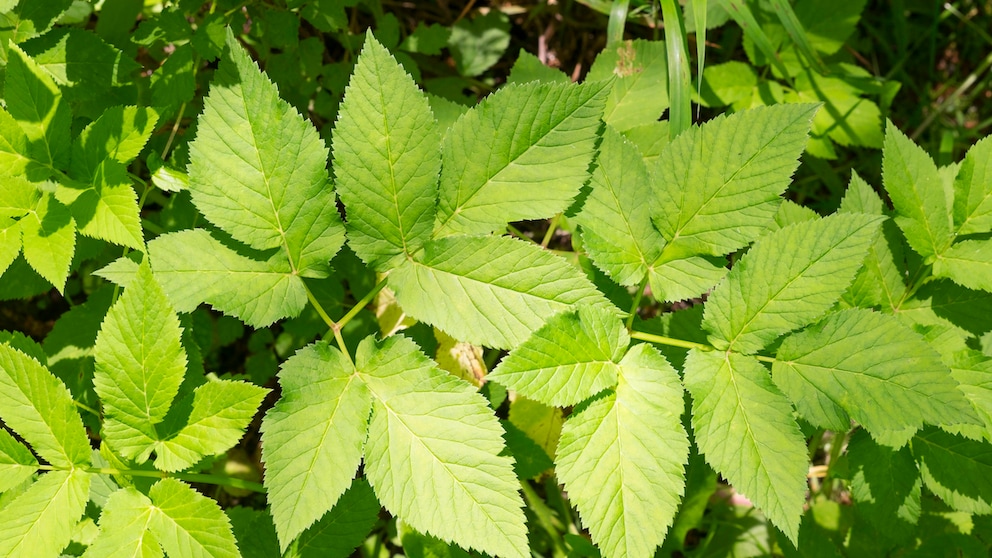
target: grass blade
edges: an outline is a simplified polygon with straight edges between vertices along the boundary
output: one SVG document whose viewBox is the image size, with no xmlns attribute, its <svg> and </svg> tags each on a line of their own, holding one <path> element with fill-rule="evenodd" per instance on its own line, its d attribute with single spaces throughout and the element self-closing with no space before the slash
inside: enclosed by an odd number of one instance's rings
<svg viewBox="0 0 992 558">
<path fill-rule="evenodd" d="M 670 138 L 674 139 L 691 125 L 691 82 L 686 43 L 686 33 L 680 8 L 674 0 L 663 0 L 661 3 L 663 19 L 665 27 L 666 48 L 668 56 L 670 105 L 669 112 L 669 126 Z"/>
</svg>

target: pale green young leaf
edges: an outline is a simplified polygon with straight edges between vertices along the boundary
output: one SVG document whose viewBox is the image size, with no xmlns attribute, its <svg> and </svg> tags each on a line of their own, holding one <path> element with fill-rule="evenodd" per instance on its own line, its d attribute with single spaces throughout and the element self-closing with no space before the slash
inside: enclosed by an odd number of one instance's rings
<svg viewBox="0 0 992 558">
<path fill-rule="evenodd" d="M 564 260 L 535 245 L 504 237 L 451 237 L 428 242 L 417 259 L 406 261 L 389 274 L 389 283 L 402 307 L 409 315 L 435 326 L 457 339 L 479 345 L 509 349 L 522 342 L 554 314 L 574 309 L 576 305 L 589 304 L 606 308 L 610 305 L 582 273 Z"/>
<path fill-rule="evenodd" d="M 946 277 L 958 284 L 970 289 L 992 291 L 992 240 L 966 240 L 954 244 L 947 250 L 936 258 L 933 264 L 933 273 L 935 277 Z"/>
<path fill-rule="evenodd" d="M 63 467 L 90 464 L 90 447 L 88 438 L 69 391 L 62 382 L 36 360 L 4 343 L 0 345 L 0 420 L 26 441 L 41 458 L 54 466 Z"/>
<path fill-rule="evenodd" d="M 891 538 L 899 539 L 910 535 L 921 515 L 921 477 L 908 446 L 897 450 L 877 444 L 863 431 L 857 431 L 852 436 L 847 449 L 851 473 L 851 493 L 859 508 L 865 512 L 863 516 L 881 532 Z"/>
<path fill-rule="evenodd" d="M 718 283 L 727 273 L 727 262 L 724 257 L 706 256 L 688 256 L 653 264 L 648 276 L 652 295 L 656 300 L 675 301 L 690 299 L 700 296 Z"/>
<path fill-rule="evenodd" d="M 574 222 L 580 226 L 583 246 L 594 263 L 618 283 L 625 286 L 632 286 L 640 283 L 659 256 L 666 241 L 652 224 L 649 205 L 644 201 L 653 195 L 646 167 L 636 146 L 626 140 L 612 126 L 606 126 L 590 184 L 591 190 Z"/>
<path fill-rule="evenodd" d="M 24 258 L 33 269 L 61 292 L 69 275 L 69 269 L 75 249 L 75 227 L 69 209 L 61 203 L 49 192 L 41 196 L 33 212 L 22 220 L 21 226 Z"/>
<path fill-rule="evenodd" d="M 989 232 L 992 228 L 992 138 L 984 138 L 976 143 L 966 154 L 954 183 L 953 220 L 958 235 Z"/>
<path fill-rule="evenodd" d="M 608 83 L 597 82 L 582 85 L 530 83 L 503 87 L 456 121 L 444 137 L 442 148 L 443 165 L 440 176 L 438 214 L 434 237 L 455 234 L 485 234 L 501 229 L 510 221 L 547 218 L 566 209 L 589 176 L 588 170 L 594 154 Z"/>
<path fill-rule="evenodd" d="M 0 276 L 4 273 L 17 258 L 21 251 L 22 240 L 21 239 L 21 222 L 9 217 L 0 216 Z"/>
<path fill-rule="evenodd" d="M 147 263 L 142 263 L 135 278 L 107 314 L 95 341 L 94 352 L 95 360 L 94 387 L 103 404 L 106 417 L 143 434 L 130 436 L 125 441 L 108 436 L 109 444 L 124 457 L 133 458 L 141 454 L 144 459 L 150 449 L 148 442 L 159 438 L 154 426 L 163 421 L 185 375 L 187 360 L 181 344 L 181 331 L 177 317 L 162 289 L 155 280 Z"/>
<path fill-rule="evenodd" d="M 155 467 L 165 471 L 177 471 L 190 467 L 205 456 L 219 455 L 234 446 L 242 436 L 269 390 L 245 382 L 229 380 L 215 380 L 198 387 L 194 390 L 192 407 L 186 423 L 176 435 L 155 445 L 156 458 Z"/>
<path fill-rule="evenodd" d="M 27 148 L 31 158 L 45 164 L 65 169 L 69 159 L 71 112 L 69 106 L 63 101 L 61 91 L 49 73 L 43 69 L 16 44 L 11 44 L 7 51 L 8 55 L 4 93 L 7 111 L 20 126 L 28 141 Z"/>
<path fill-rule="evenodd" d="M 906 290 L 903 267 L 904 249 L 901 234 L 893 221 L 887 221 L 882 224 L 882 232 L 872 244 L 862 267 L 848 291 L 844 296 L 844 300 L 855 306 L 869 307 L 877 305 L 887 309 L 893 309 L 900 303 Z M 857 173 L 853 173 L 848 187 L 837 213 L 860 213 L 872 215 L 883 215 L 883 202 L 876 192 Z"/>
<path fill-rule="evenodd" d="M 59 184 L 55 192 L 56 197 L 61 202 L 68 205 L 79 233 L 89 237 L 101 239 L 141 251 L 145 250 L 137 195 L 130 183 L 125 165 L 115 160 L 108 159 L 97 168 L 89 184 L 77 183 L 70 185 Z"/>
<path fill-rule="evenodd" d="M 805 498 L 808 459 L 805 444 L 788 401 L 772 382 L 768 372 L 755 358 L 732 353 L 705 352 L 693 348 L 686 359 L 684 382 L 693 400 L 692 424 L 696 442 L 708 463 L 738 491 L 747 497 L 780 529 L 795 543 Z"/>
<path fill-rule="evenodd" d="M 684 466 L 689 452 L 689 443 L 680 418 L 684 406 L 683 391 L 676 371 L 653 347 L 643 344 L 632 348 L 620 363 L 619 382 L 614 393 L 597 400 L 567 420 L 563 429 L 557 457 L 557 473 L 595 542 L 607 557 L 649 558 L 664 540 L 667 529 L 673 523 L 684 488 Z"/>
<path fill-rule="evenodd" d="M 38 184 L 30 182 L 22 176 L 2 177 L 4 187 L 0 191 L 0 216 L 9 217 L 18 219 L 35 210 L 42 194 Z"/>
<path fill-rule="evenodd" d="M 371 403 L 370 395 L 364 384 L 355 375 L 354 367 L 341 352 L 321 342 L 303 348 L 283 364 L 279 376 L 282 396 L 273 408 L 266 413 L 262 423 L 262 458 L 266 467 L 264 483 L 282 549 L 330 509 L 351 483 L 361 461 Z"/>
<path fill-rule="evenodd" d="M 761 234 L 774 217 L 782 193 L 787 187 L 806 143 L 810 122 L 817 109 L 815 105 L 785 104 L 749 110 L 726 117 L 721 116 L 696 128 L 688 129 L 669 145 L 659 158 L 652 173 L 657 197 L 652 208 L 654 224 L 670 242 L 665 252 L 700 254 L 720 256 L 744 246 Z"/>
<path fill-rule="evenodd" d="M 177 480 L 166 478 L 156 483 L 149 492 L 155 511 L 150 521 L 150 529 L 170 557 L 197 558 L 240 558 L 229 520 L 215 501 L 200 494 L 188 485 Z"/>
<path fill-rule="evenodd" d="M 891 316 L 863 309 L 851 309 L 829 315 L 821 321 L 785 339 L 777 352 L 773 370 L 774 382 L 792 401 L 804 419 L 816 425 L 841 431 L 849 428 L 849 416 L 872 433 L 921 427 L 925 424 L 955 424 L 977 420 L 969 404 L 937 352 L 920 336 Z"/>
<path fill-rule="evenodd" d="M 666 43 L 662 41 L 637 40 L 626 41 L 605 49 L 597 56 L 586 78 L 587 82 L 614 79 L 604 110 L 603 120 L 619 131 L 625 131 L 652 121 L 658 120 L 669 106 L 668 85 L 668 66 L 666 58 Z"/>
<path fill-rule="evenodd" d="M 782 334 L 808 324 L 826 312 L 847 288 L 862 263 L 883 218 L 861 214 L 838 214 L 818 220 L 794 224 L 763 237 L 732 269 L 724 282 L 713 291 L 706 304 L 703 325 L 710 334 L 710 341 L 718 348 L 750 353 L 756 352 Z"/>
<path fill-rule="evenodd" d="M 992 513 L 992 454 L 989 450 L 988 442 L 980 442 L 960 437 L 932 427 L 917 434 L 912 441 L 912 451 L 917 460 L 924 483 L 928 489 L 956 510 L 985 515 Z"/>
<path fill-rule="evenodd" d="M 616 384 L 620 359 L 631 341 L 618 315 L 600 308 L 581 306 L 578 311 L 556 315 L 511 352 L 487 377 L 527 397 L 550 405 L 563 407 L 576 404 Z"/>
<path fill-rule="evenodd" d="M 218 310 L 237 317 L 256 328 L 266 326 L 279 319 L 298 315 L 308 301 L 303 280 L 294 273 L 284 255 L 278 252 L 266 258 L 256 259 L 242 254 L 222 243 L 205 230 L 195 229 L 162 235 L 149 243 L 149 251 L 156 277 L 178 312 L 190 312 L 204 301 Z"/>
<path fill-rule="evenodd" d="M 72 143 L 69 175 L 77 181 L 91 182 L 101 166 L 109 159 L 125 165 L 138 156 L 157 124 L 159 116 L 153 109 L 133 106 L 117 106 L 106 110 L 98 119 L 88 125 Z"/>
<path fill-rule="evenodd" d="M 194 203 L 204 216 L 236 239 L 259 250 L 281 247 L 284 258 L 294 272 L 305 276 L 320 274 L 343 243 L 343 229 L 326 171 L 328 152 L 316 130 L 291 106 L 280 98 L 278 90 L 258 68 L 228 29 L 227 46 L 204 103 L 204 111 L 198 121 L 196 138 L 190 145 L 189 180 Z"/>
<path fill-rule="evenodd" d="M 907 241 L 914 250 L 925 258 L 931 258 L 943 253 L 952 241 L 951 215 L 936 165 L 927 153 L 889 122 L 886 128 L 883 153 L 883 183 L 897 213 L 895 221 L 905 235 Z"/>
<path fill-rule="evenodd" d="M 0 428 L 0 494 L 18 485 L 31 477 L 38 469 L 38 462 L 29 449 L 16 439 L 5 429 Z"/>
<path fill-rule="evenodd" d="M 503 431 L 487 402 L 472 385 L 441 370 L 421 352 L 417 345 L 405 337 L 393 336 L 378 344 L 369 337 L 357 349 L 356 365 L 372 396 L 373 409 L 366 449 L 365 473 L 378 498 L 389 511 L 417 530 L 469 549 L 476 549 L 494 556 L 521 557 L 529 555 L 524 516 L 511 458 L 498 455 L 504 450 Z"/>
<path fill-rule="evenodd" d="M 116 491 L 108 499 L 101 512 L 99 524 L 100 532 L 97 538 L 87 549 L 83 558 L 162 558 L 163 552 L 156 535 L 149 530 L 156 510 L 149 498 L 132 487 L 128 487 Z"/>
<path fill-rule="evenodd" d="M 91 475 L 77 469 L 69 471 L 55 471 L 44 474 L 26 490 L 0 509 L 0 556 L 33 558 L 57 557 L 70 542 L 73 529 L 84 511 L 88 497 Z"/>
<path fill-rule="evenodd" d="M 33 162 L 29 154 L 29 142 L 27 136 L 14 119 L 6 110 L 0 107 L 0 176 L 19 176 L 25 173 Z"/>
<path fill-rule="evenodd" d="M 441 155 L 439 148 L 441 136 L 425 95 L 383 46 L 369 33 L 344 97 L 333 137 L 334 171 L 337 189 L 346 208 L 349 245 L 362 259 L 380 269 L 388 269 L 405 256 L 415 253 L 431 235 L 434 223 Z"/>
<path fill-rule="evenodd" d="M 381 507 L 371 487 L 365 479 L 356 479 L 351 486 L 340 498 L 331 510 L 300 535 L 295 549 L 296 554 L 289 554 L 288 558 L 347 558 L 368 536 L 378 518 Z"/>
</svg>

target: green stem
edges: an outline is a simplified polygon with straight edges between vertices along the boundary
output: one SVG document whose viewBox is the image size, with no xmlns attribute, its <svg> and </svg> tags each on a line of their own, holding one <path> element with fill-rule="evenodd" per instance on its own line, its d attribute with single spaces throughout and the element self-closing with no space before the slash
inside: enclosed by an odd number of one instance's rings
<svg viewBox="0 0 992 558">
<path fill-rule="evenodd" d="M 633 321 L 637 313 L 638 308 L 649 279 L 646 275 L 640 284 L 635 294 L 632 306 L 625 325 L 629 332 L 632 327 Z"/>
<path fill-rule="evenodd" d="M 308 299 L 315 309 L 318 314 L 328 327 L 333 329 L 335 327 L 335 323 L 323 308 L 304 281 L 304 286 Z"/>
<path fill-rule="evenodd" d="M 238 488 L 260 493 L 267 492 L 262 484 L 232 477 L 206 474 L 190 473 L 170 473 L 159 471 L 107 468 L 87 467 L 81 469 L 85 472 L 93 474 L 105 474 L 109 475 L 154 478 L 173 478 L 186 481 Z M 54 471 L 67 469 L 48 465 L 39 465 L 38 470 Z"/>
<path fill-rule="evenodd" d="M 348 323 L 366 306 L 367 306 L 382 289 L 386 284 L 386 279 L 383 278 L 377 282 L 375 286 L 354 305 L 341 319 L 337 321 L 337 327 L 342 328 Z"/>
<path fill-rule="evenodd" d="M 522 480 L 520 484 L 524 496 L 527 501 L 528 507 L 533 512 L 538 521 L 551 539 L 554 546 L 553 556 L 558 557 L 563 557 L 567 555 L 567 549 L 558 529 L 554 526 L 552 518 L 552 511 L 533 489 L 528 480 Z"/>
<path fill-rule="evenodd" d="M 529 237 L 521 231 L 512 225 L 507 225 L 507 229 L 512 235 L 517 237 L 523 240 L 537 244 L 537 241 L 534 239 Z"/>
<path fill-rule="evenodd" d="M 81 409 L 82 409 L 98 417 L 101 416 L 99 411 L 85 404 L 75 400 L 73 400 L 74 405 Z"/>
<path fill-rule="evenodd" d="M 674 338 L 638 331 L 631 331 L 629 337 L 653 343 L 689 349 L 696 349 L 702 351 L 713 351 L 718 349 L 710 345 Z M 776 359 L 772 357 L 760 355 L 749 355 L 762 362 L 775 363 Z"/>
<path fill-rule="evenodd" d="M 548 245 L 553 237 L 555 231 L 556 231 L 561 214 L 559 212 L 550 222 L 549 227 L 541 243 L 542 248 L 547 248 Z"/>
</svg>

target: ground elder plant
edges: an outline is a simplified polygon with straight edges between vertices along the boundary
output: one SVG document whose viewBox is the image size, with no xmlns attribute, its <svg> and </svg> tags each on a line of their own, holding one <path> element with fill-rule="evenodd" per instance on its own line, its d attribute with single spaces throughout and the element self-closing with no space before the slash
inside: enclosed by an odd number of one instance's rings
<svg viewBox="0 0 992 558">
<path fill-rule="evenodd" d="M 366 35 L 327 143 L 259 68 L 235 33 L 228 28 L 196 46 L 218 58 L 185 152 L 166 162 L 147 155 L 161 112 L 131 103 L 102 108 L 80 99 L 54 48 L 8 36 L 0 129 L 0 269 L 8 286 L 36 277 L 66 294 L 78 276 L 103 286 L 66 314 L 42 343 L 14 331 L 0 335 L 0 556 L 322 556 L 439 555 L 648 557 L 661 554 L 718 555 L 715 528 L 703 518 L 720 475 L 752 520 L 736 539 L 759 538 L 757 554 L 865 556 L 945 547 L 986 553 L 992 509 L 992 350 L 992 142 L 983 139 L 957 164 L 942 168 L 890 123 L 885 127 L 880 190 L 855 175 L 837 212 L 824 216 L 784 199 L 820 105 L 789 103 L 746 110 L 690 127 L 672 139 L 662 120 L 668 97 L 650 96 L 645 75 L 664 74 L 659 44 L 626 43 L 577 84 L 523 56 L 513 80 L 472 107 L 456 107 L 427 95 L 373 34 Z M 235 328 L 293 333 L 307 314 L 317 326 L 278 367 L 277 379 L 203 372 L 213 317 Z M 246 434 L 260 450 L 261 480 L 234 468 Z M 152 185 L 136 195 L 135 159 L 154 167 Z M 374 333 L 349 330 L 370 304 L 378 313 Z M 844 506 L 846 525 L 830 529 L 822 514 Z M 548 248 L 557 228 L 571 232 L 571 247 Z M 142 209 L 150 195 L 166 204 L 157 218 Z M 525 224 L 545 220 L 551 230 L 532 239 Z M 646 303 L 669 310 L 654 318 L 637 313 Z M 690 540 L 689 532 L 709 533 L 713 548 Z M 24 7 L 3 17 L 40 21 Z M 344 283 L 356 298 L 353 306 L 340 303 Z"/>
</svg>

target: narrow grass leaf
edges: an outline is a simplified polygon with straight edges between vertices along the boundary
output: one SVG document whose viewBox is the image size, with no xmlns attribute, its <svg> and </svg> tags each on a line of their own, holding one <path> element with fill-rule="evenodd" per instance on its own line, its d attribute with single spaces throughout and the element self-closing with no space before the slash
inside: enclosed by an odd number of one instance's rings
<svg viewBox="0 0 992 558">
<path fill-rule="evenodd" d="M 725 117 L 721 116 L 683 133 L 663 151 L 653 170 L 656 198 L 652 210 L 654 223 L 669 242 L 667 253 L 677 255 L 683 253 L 722 256 L 752 242 L 772 220 L 806 143 L 809 126 L 817 107 L 813 105 L 788 104 L 753 109 Z"/>
<path fill-rule="evenodd" d="M 992 138 L 984 138 L 971 147 L 962 162 L 954 183 L 954 193 L 953 216 L 955 229 L 959 235 L 989 232 L 992 228 Z"/>
<path fill-rule="evenodd" d="M 557 473 L 596 543 L 607 557 L 649 558 L 664 540 L 667 529 L 673 523 L 684 488 L 684 466 L 688 456 L 689 443 L 680 419 L 684 404 L 682 388 L 675 370 L 652 346 L 642 344 L 632 348 L 620 363 L 619 381 L 615 392 L 596 400 L 566 421 L 558 450 Z"/>
<path fill-rule="evenodd" d="M 556 315 L 511 352 L 487 377 L 527 397 L 550 405 L 563 407 L 576 404 L 616 384 L 620 359 L 626 350 L 630 339 L 618 315 L 599 308 L 583 306 L 576 312 Z"/>
<path fill-rule="evenodd" d="M 581 85 L 528 83 L 503 87 L 457 120 L 445 136 L 442 148 L 443 165 L 440 176 L 438 215 L 434 236 L 441 237 L 453 234 L 485 234 L 501 229 L 510 221 L 548 218 L 566 209 L 588 178 L 609 83 L 596 82 Z"/>
<path fill-rule="evenodd" d="M 357 349 L 356 365 L 373 398 L 373 410 L 366 447 L 365 473 L 378 498 L 389 511 L 417 530 L 469 549 L 475 549 L 494 556 L 521 558 L 529 555 L 524 514 L 511 458 L 498 455 L 504 450 L 503 431 L 487 402 L 472 385 L 441 370 L 423 354 L 415 343 L 404 337 L 393 336 L 378 344 L 369 337 Z"/>
<path fill-rule="evenodd" d="M 829 315 L 822 321 L 786 338 L 777 352 L 773 370 L 774 382 L 791 400 L 805 419 L 816 425 L 841 431 L 849 428 L 848 415 L 872 433 L 921 427 L 925 424 L 955 424 L 978 420 L 937 352 L 920 336 L 891 316 L 863 309 L 852 309 Z"/>
<path fill-rule="evenodd" d="M 26 490 L 0 508 L 0 556 L 17 557 L 56 557 L 70 544 L 75 526 L 84 512 L 88 497 L 91 475 L 78 469 L 69 471 L 55 471 L 44 474 Z"/>
<path fill-rule="evenodd" d="M 240 558 L 229 520 L 215 501 L 200 494 L 188 485 L 175 479 L 166 478 L 153 485 L 148 493 L 155 510 L 149 527 L 169 556 L 182 556 L 186 558 Z"/>
<path fill-rule="evenodd" d="M 670 138 L 674 139 L 690 127 L 692 121 L 691 106 L 691 79 L 689 65 L 686 33 L 680 5 L 674 0 L 661 0 L 661 5 L 665 31 L 668 73 L 668 87 L 670 100 L 669 117 L 669 130 Z"/>
<path fill-rule="evenodd" d="M 196 138 L 190 145 L 189 187 L 196 205 L 206 218 L 239 241 L 261 250 L 280 247 L 292 271 L 303 275 L 321 273 L 343 243 L 344 233 L 326 171 L 328 152 L 317 132 L 293 107 L 280 98 L 278 90 L 259 69 L 228 29 L 226 47 L 209 93 L 204 100 L 204 112 L 198 120 Z"/>
<path fill-rule="evenodd" d="M 256 328 L 267 326 L 279 319 L 298 315 L 307 303 L 306 289 L 301 278 L 294 274 L 290 264 L 281 253 L 258 259 L 240 253 L 222 243 L 205 230 L 195 229 L 161 235 L 149 243 L 149 251 L 156 276 L 178 312 L 189 312 L 205 302 L 222 312 L 235 316 Z"/>
<path fill-rule="evenodd" d="M 418 258 L 404 263 L 389 274 L 389 283 L 402 307 L 409 315 L 435 326 L 459 340 L 491 347 L 510 348 L 519 344 L 553 315 L 586 304 L 607 308 L 612 308 L 603 296 L 581 272 L 564 260 L 535 245 L 504 237 L 452 237 L 428 242 Z"/>
<path fill-rule="evenodd" d="M 966 240 L 954 244 L 933 262 L 933 273 L 935 277 L 946 277 L 958 284 L 971 289 L 988 291 L 992 292 L 992 240 Z"/>
<path fill-rule="evenodd" d="M 726 278 L 712 293 L 705 307 L 703 326 L 710 334 L 709 340 L 720 350 L 730 349 L 747 353 L 756 352 L 782 334 L 808 324 L 824 314 L 849 286 L 872 243 L 883 218 L 861 214 L 838 214 L 823 219 L 794 224 L 765 236 L 735 265 Z"/>
<path fill-rule="evenodd" d="M 883 153 L 883 183 L 897 213 L 895 221 L 905 235 L 908 243 L 915 251 L 926 258 L 932 258 L 942 253 L 952 243 L 951 214 L 937 168 L 928 154 L 889 122 L 886 128 Z"/>
<path fill-rule="evenodd" d="M 730 16 L 741 28 L 770 61 L 777 71 L 788 80 L 790 75 L 772 43 L 757 21 L 748 4 L 745 0 L 718 0 Z"/>
<path fill-rule="evenodd" d="M 90 445 L 80 417 L 69 391 L 62 382 L 36 360 L 4 343 L 0 345 L 0 419 L 32 447 L 39 456 L 50 464 L 59 467 L 70 467 L 74 465 L 86 465 L 90 463 Z"/>
<path fill-rule="evenodd" d="M 340 351 L 321 342 L 303 348 L 283 364 L 279 376 L 282 396 L 273 408 L 267 412 L 262 423 L 262 458 L 266 467 L 264 483 L 282 549 L 330 509 L 350 485 L 361 461 L 371 403 L 370 396 L 365 386 L 355 375 L 354 367 Z"/>
<path fill-rule="evenodd" d="M 693 348 L 686 359 L 684 383 L 692 398 L 692 423 L 696 442 L 707 462 L 737 490 L 748 498 L 795 544 L 797 538 L 805 495 L 808 461 L 805 443 L 788 401 L 772 382 L 767 370 L 755 358 L 734 353 L 703 352 Z"/>
<path fill-rule="evenodd" d="M 790 4 L 787 0 L 769 0 L 773 11 L 776 15 L 795 45 L 813 68 L 813 69 L 822 74 L 827 72 L 820 57 L 813 47 L 805 29 Z"/>
<path fill-rule="evenodd" d="M 345 94 L 333 136 L 334 167 L 337 189 L 346 208 L 349 245 L 362 259 L 379 269 L 391 268 L 398 260 L 415 253 L 430 236 L 434 225 L 441 156 L 439 148 L 441 136 L 425 95 L 385 48 L 369 33 Z"/>
</svg>

